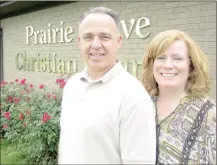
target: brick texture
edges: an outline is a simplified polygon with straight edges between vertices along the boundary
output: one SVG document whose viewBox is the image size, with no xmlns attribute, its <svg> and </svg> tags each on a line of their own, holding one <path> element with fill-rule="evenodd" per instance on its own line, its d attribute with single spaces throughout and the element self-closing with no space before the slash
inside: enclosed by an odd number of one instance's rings
<svg viewBox="0 0 217 165">
<path fill-rule="evenodd" d="M 134 18 L 136 21 L 142 17 L 147 17 L 150 21 L 151 25 L 141 30 L 143 34 L 149 32 L 150 34 L 146 39 L 141 39 L 136 35 L 134 26 L 131 34 L 128 39 L 125 38 L 122 27 L 121 32 L 124 38 L 123 46 L 118 53 L 119 58 L 124 61 L 128 60 L 128 71 L 132 73 L 132 65 L 135 61 L 142 61 L 144 54 L 144 50 L 152 38 L 159 32 L 170 29 L 175 29 L 182 30 L 190 34 L 193 39 L 197 41 L 209 58 L 210 67 L 210 71 L 213 81 L 211 96 L 216 100 L 216 2 L 136 2 L 113 2 L 76 2 L 69 4 L 33 12 L 1 20 L 1 25 L 3 29 L 3 44 L 4 66 L 4 76 L 5 80 L 12 80 L 25 77 L 31 82 L 36 84 L 45 83 L 52 85 L 57 77 L 62 76 L 62 75 L 56 73 L 40 72 L 33 72 L 18 70 L 15 65 L 15 58 L 17 53 L 22 53 L 26 52 L 27 57 L 36 57 L 39 52 L 41 57 L 45 56 L 46 57 L 50 54 L 56 53 L 56 57 L 66 60 L 77 60 L 77 72 L 82 70 L 84 66 L 77 44 L 76 38 L 78 34 L 78 23 L 81 12 L 88 10 L 90 7 L 99 6 L 109 7 L 118 11 L 121 15 L 121 20 L 125 20 L 128 30 L 130 25 L 130 19 Z M 48 30 L 48 23 L 52 23 L 52 28 L 61 28 L 60 22 L 63 21 L 64 23 L 62 27 L 71 26 L 74 30 L 72 35 L 73 39 L 70 43 L 40 44 L 36 45 L 34 44 L 26 45 L 26 26 L 33 26 L 35 30 Z M 142 69 L 141 65 L 138 65 L 136 76 L 138 77 L 141 75 Z"/>
</svg>

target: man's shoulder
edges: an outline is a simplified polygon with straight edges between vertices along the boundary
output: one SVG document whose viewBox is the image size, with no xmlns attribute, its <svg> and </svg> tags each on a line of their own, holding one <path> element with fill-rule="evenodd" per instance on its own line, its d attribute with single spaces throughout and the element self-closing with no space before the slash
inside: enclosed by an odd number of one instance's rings
<svg viewBox="0 0 217 165">
<path fill-rule="evenodd" d="M 80 80 L 81 76 L 82 76 L 82 72 L 77 72 L 79 73 L 76 73 L 69 78 L 67 82 L 74 82 L 72 81 Z"/>
<path fill-rule="evenodd" d="M 68 88 L 66 87 L 71 86 L 76 84 L 80 81 L 82 74 L 82 72 L 77 72 L 79 73 L 76 73 L 70 77 L 69 78 L 66 83 L 65 87 L 63 88 Z"/>
<path fill-rule="evenodd" d="M 140 79 L 138 79 L 126 71 L 127 72 L 123 72 L 120 76 L 119 79 L 121 86 L 120 88 L 122 88 L 125 94 L 131 96 L 129 97 L 134 97 L 141 98 L 139 97 L 145 98 L 149 97 L 148 93 L 145 88 L 139 80 Z"/>
<path fill-rule="evenodd" d="M 128 72 L 126 70 L 125 73 L 124 71 L 120 77 L 121 81 L 124 81 L 122 82 L 128 86 L 130 85 L 131 88 L 144 88 L 142 84 L 139 80 L 139 79 L 134 76 Z"/>
</svg>

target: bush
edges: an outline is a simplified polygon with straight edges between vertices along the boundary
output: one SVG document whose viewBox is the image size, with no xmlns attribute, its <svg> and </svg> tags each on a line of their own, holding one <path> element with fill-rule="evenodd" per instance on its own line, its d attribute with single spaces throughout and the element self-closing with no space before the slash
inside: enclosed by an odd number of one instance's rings
<svg viewBox="0 0 217 165">
<path fill-rule="evenodd" d="M 65 79 L 57 79 L 56 82 L 57 86 L 53 89 L 48 88 L 46 85 L 42 84 L 37 87 L 31 84 L 28 84 L 26 79 L 22 79 L 20 82 L 17 78 L 14 82 L 2 82 L 0 87 L 1 89 L 1 100 L 0 104 L 1 108 L 1 138 L 4 138 L 12 144 L 16 144 L 20 151 L 26 154 L 28 159 L 29 163 L 34 164 L 57 164 L 57 154 L 59 135 L 59 126 L 60 108 L 62 97 L 62 90 L 65 84 Z"/>
</svg>

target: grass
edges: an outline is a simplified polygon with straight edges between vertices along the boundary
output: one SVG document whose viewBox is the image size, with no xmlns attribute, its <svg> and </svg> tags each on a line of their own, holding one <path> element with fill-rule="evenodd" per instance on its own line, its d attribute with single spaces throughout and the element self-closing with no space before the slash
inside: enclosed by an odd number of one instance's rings
<svg viewBox="0 0 217 165">
<path fill-rule="evenodd" d="M 15 144 L 11 144 L 6 141 L 7 140 L 1 139 L 1 164 L 25 164 L 29 163 L 25 160 L 25 154 L 21 153 L 23 152 L 18 151 L 17 146 Z"/>
</svg>

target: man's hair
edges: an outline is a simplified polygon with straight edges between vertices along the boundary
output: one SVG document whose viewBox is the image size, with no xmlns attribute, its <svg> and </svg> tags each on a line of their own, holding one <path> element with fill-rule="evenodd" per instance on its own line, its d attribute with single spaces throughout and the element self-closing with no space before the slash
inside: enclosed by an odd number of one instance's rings
<svg viewBox="0 0 217 165">
<path fill-rule="evenodd" d="M 96 8 L 92 8 L 88 11 L 83 13 L 80 18 L 80 24 L 81 24 L 85 17 L 89 15 L 90 14 L 95 14 L 97 13 L 102 14 L 106 14 L 113 18 L 113 19 L 115 22 L 118 30 L 120 31 L 120 23 L 119 14 L 115 11 L 109 8 L 103 7 L 94 7 Z"/>
<path fill-rule="evenodd" d="M 186 91 L 190 94 L 196 97 L 202 97 L 207 95 L 210 89 L 210 81 L 208 73 L 208 61 L 207 57 L 201 49 L 191 37 L 186 33 L 182 31 L 176 30 L 168 30 L 158 34 L 152 39 L 145 52 L 145 53 L 143 61 L 143 69 L 144 69 L 142 77 L 142 82 L 144 86 L 148 92 L 151 96 L 158 96 L 159 92 L 158 85 L 154 77 L 153 72 L 153 68 L 154 60 L 160 55 L 166 51 L 170 45 L 174 43 L 177 40 L 182 40 L 185 42 L 188 49 L 188 54 L 190 58 L 190 68 L 189 77 L 186 84 Z"/>
</svg>

